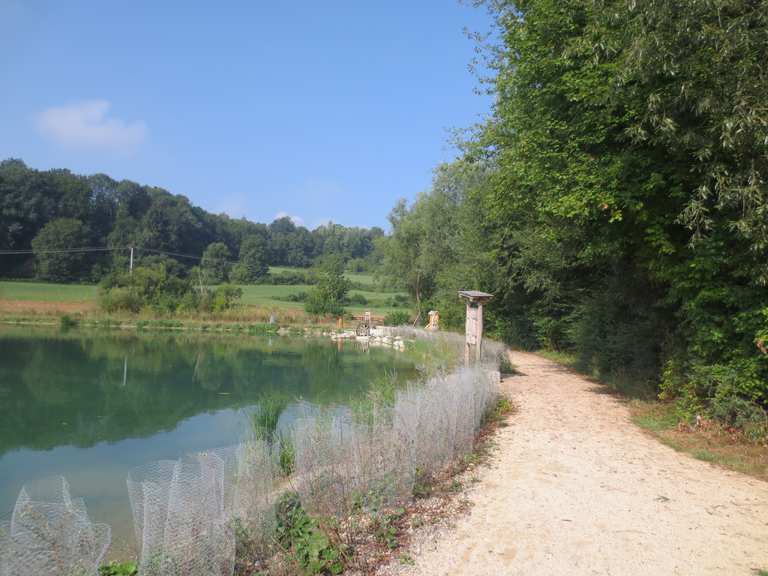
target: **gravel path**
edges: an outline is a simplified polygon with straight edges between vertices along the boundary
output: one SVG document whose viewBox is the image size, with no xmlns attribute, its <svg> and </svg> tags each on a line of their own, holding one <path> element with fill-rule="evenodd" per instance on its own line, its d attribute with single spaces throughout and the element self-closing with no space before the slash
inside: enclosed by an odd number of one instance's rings
<svg viewBox="0 0 768 576">
<path fill-rule="evenodd" d="M 399 575 L 523 575 L 527 576 L 626 575 L 753 575 L 757 569 L 768 569 L 768 483 L 719 468 L 677 452 L 644 434 L 630 422 L 627 408 L 592 383 L 534 354 L 512 353 L 512 360 L 522 375 L 506 379 L 504 385 L 520 409 L 506 428 L 499 429 L 497 451 L 491 467 L 484 469 L 470 495 L 472 510 L 452 527 L 432 535 L 415 546 L 415 566 L 397 568 Z"/>
</svg>

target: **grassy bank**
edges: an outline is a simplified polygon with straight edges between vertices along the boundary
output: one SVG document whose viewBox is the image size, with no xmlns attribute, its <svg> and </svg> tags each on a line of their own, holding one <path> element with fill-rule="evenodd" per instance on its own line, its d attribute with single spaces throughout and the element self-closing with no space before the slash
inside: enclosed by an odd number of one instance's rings
<svg viewBox="0 0 768 576">
<path fill-rule="evenodd" d="M 645 384 L 634 382 L 621 382 L 613 384 L 602 382 L 592 374 L 584 374 L 609 389 L 627 404 L 633 422 L 663 443 L 679 451 L 687 453 L 698 459 L 768 481 L 768 445 L 765 438 L 759 439 L 745 437 L 743 432 L 733 428 L 729 428 L 707 419 L 700 419 L 695 425 L 680 420 L 674 402 L 659 401 L 652 387 Z M 538 354 L 566 367 L 578 372 L 576 358 L 572 355 L 561 352 L 541 350 Z"/>
</svg>

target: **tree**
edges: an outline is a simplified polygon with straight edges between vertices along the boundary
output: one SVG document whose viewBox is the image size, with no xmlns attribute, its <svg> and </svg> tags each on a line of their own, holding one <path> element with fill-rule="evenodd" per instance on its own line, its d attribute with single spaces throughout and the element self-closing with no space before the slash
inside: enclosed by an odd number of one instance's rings
<svg viewBox="0 0 768 576">
<path fill-rule="evenodd" d="M 344 276 L 344 261 L 342 257 L 333 254 L 324 257 L 318 268 L 318 282 L 309 293 L 305 305 L 305 310 L 310 314 L 319 316 L 324 315 L 331 315 L 338 316 L 344 314 L 344 304 L 350 288 L 350 282 Z"/>
<path fill-rule="evenodd" d="M 88 231 L 80 220 L 69 218 L 60 218 L 52 221 L 45 225 L 32 241 L 32 245 L 35 255 L 37 275 L 40 279 L 59 282 L 65 282 L 82 278 L 87 275 L 88 253 L 82 252 L 75 252 L 71 250 L 86 247 L 89 236 Z"/>
<path fill-rule="evenodd" d="M 228 279 L 231 265 L 230 260 L 231 255 L 227 246 L 221 242 L 216 242 L 209 245 L 203 254 L 201 261 L 201 268 L 204 280 L 209 283 L 214 284 L 218 284 L 224 282 Z"/>
<path fill-rule="evenodd" d="M 255 283 L 267 274 L 269 269 L 267 265 L 269 253 L 267 242 L 262 235 L 252 235 L 245 238 L 241 244 L 238 264 L 233 267 L 232 274 L 232 280 L 239 283 Z"/>
</svg>

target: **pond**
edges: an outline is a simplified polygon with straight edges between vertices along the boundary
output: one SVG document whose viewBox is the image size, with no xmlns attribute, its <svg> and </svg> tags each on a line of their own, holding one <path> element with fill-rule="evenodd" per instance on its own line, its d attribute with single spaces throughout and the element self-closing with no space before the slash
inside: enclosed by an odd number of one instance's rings
<svg viewBox="0 0 768 576">
<path fill-rule="evenodd" d="M 246 336 L 146 335 L 135 333 L 40 330 L 0 327 L 0 518 L 9 513 L 23 483 L 43 477 L 62 474 L 69 481 L 73 495 L 84 497 L 91 518 L 112 525 L 113 535 L 112 555 L 124 555 L 133 550 L 133 529 L 126 487 L 128 470 L 154 460 L 177 458 L 185 454 L 233 444 L 243 439 L 251 431 L 253 413 L 261 402 L 280 409 L 278 428 L 285 428 L 305 411 L 322 406 L 340 410 L 363 397 L 383 378 L 404 382 L 414 377 L 417 369 L 402 355 L 380 347 L 362 351 L 358 346 L 315 339 Z"/>
</svg>

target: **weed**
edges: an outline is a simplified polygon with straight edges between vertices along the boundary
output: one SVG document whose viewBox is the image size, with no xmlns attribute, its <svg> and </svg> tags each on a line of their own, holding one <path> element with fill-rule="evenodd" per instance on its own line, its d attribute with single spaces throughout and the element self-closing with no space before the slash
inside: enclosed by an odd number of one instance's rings
<svg viewBox="0 0 768 576">
<path fill-rule="evenodd" d="M 341 547 L 332 543 L 326 531 L 322 530 L 318 521 L 307 513 L 303 507 L 296 493 L 285 493 L 277 503 L 277 528 L 276 535 L 278 541 L 285 551 L 304 573 L 308 575 L 323 574 L 340 574 L 344 568 L 344 556 Z"/>
<path fill-rule="evenodd" d="M 403 565 L 411 566 L 415 565 L 415 561 L 410 555 L 406 554 L 401 554 L 399 558 L 400 563 Z"/>
<path fill-rule="evenodd" d="M 431 495 L 432 491 L 432 479 L 430 475 L 425 472 L 422 468 L 416 468 L 412 493 L 415 498 L 425 498 Z"/>
<path fill-rule="evenodd" d="M 485 423 L 490 423 L 501 424 L 504 420 L 506 416 L 514 411 L 514 406 L 508 398 L 501 395 L 485 416 Z"/>
<path fill-rule="evenodd" d="M 295 448 L 293 442 L 290 437 L 281 434 L 278 439 L 279 453 L 279 466 L 281 471 L 286 477 L 292 475 L 295 469 Z"/>
<path fill-rule="evenodd" d="M 720 459 L 717 455 L 705 449 L 699 449 L 694 451 L 693 451 L 692 455 L 697 459 L 712 463 L 716 462 Z"/>
<path fill-rule="evenodd" d="M 399 508 L 388 514 L 375 515 L 372 520 L 373 532 L 376 538 L 387 546 L 391 550 L 397 548 L 398 544 L 397 538 L 398 532 L 396 522 L 402 518 L 406 512 L 404 508 Z"/>
<path fill-rule="evenodd" d="M 131 562 L 125 563 L 111 562 L 100 567 L 99 566 L 98 576 L 136 576 L 138 573 L 137 565 Z"/>
<path fill-rule="evenodd" d="M 637 412 L 633 417 L 633 421 L 642 428 L 655 432 L 672 429 L 677 425 L 678 421 L 674 405 L 670 404 L 656 403 L 642 403 L 636 400 L 633 404 Z"/>
</svg>

